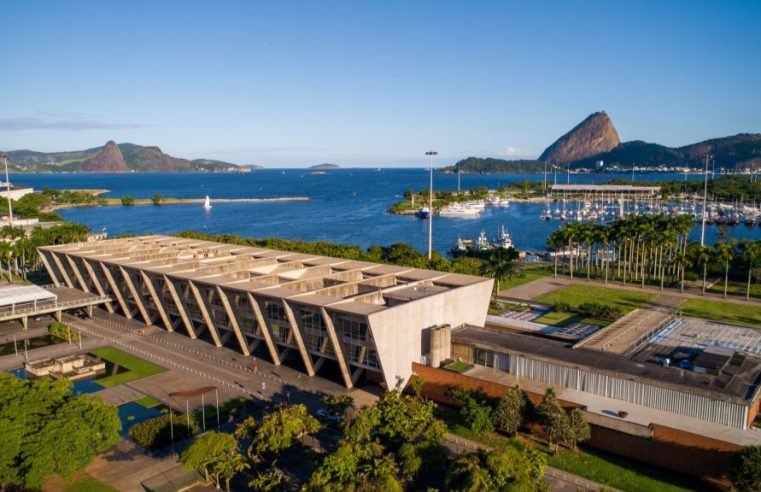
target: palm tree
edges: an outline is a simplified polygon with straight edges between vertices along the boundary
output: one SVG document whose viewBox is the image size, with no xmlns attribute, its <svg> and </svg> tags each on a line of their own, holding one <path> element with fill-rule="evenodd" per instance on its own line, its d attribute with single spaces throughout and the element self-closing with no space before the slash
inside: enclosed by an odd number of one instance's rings
<svg viewBox="0 0 761 492">
<path fill-rule="evenodd" d="M 724 242 L 720 242 L 715 245 L 716 255 L 719 260 L 723 261 L 725 266 L 724 297 L 725 299 L 727 297 L 728 283 L 728 275 L 730 262 L 734 257 L 734 245 L 730 243 Z"/>
<path fill-rule="evenodd" d="M 548 245 L 555 250 L 554 261 L 554 277 L 557 277 L 558 261 L 559 254 L 562 249 L 564 243 L 564 239 L 560 228 L 551 234 L 548 239 Z"/>
<path fill-rule="evenodd" d="M 702 293 L 704 296 L 706 291 L 707 275 L 707 265 L 711 258 L 712 257 L 710 247 L 702 245 L 697 249 L 696 254 L 696 263 L 703 265 L 703 274 Z"/>
<path fill-rule="evenodd" d="M 753 268 L 756 260 L 761 254 L 761 243 L 754 241 L 748 241 L 743 244 L 743 257 L 748 263 L 748 272 L 746 294 L 746 300 L 749 300 Z"/>
<path fill-rule="evenodd" d="M 494 278 L 496 283 L 496 288 L 494 295 L 496 300 L 500 287 L 501 280 L 511 278 L 516 272 L 514 260 L 518 258 L 518 252 L 512 247 L 508 249 L 497 248 L 495 252 L 490 255 L 483 265 L 483 273 Z"/>
<path fill-rule="evenodd" d="M 12 279 L 10 265 L 10 256 L 12 253 L 12 248 L 10 243 L 6 241 L 0 241 L 0 257 L 7 259 L 7 265 L 8 269 L 7 274 L 8 278 L 8 282 L 11 283 Z M 2 268 L 0 265 L 0 277 L 2 274 Z"/>
</svg>

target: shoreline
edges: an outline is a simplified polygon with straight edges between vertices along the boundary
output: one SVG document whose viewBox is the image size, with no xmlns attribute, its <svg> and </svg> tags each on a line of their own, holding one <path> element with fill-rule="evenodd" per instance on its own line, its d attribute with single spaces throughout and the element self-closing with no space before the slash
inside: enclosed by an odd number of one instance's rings
<svg viewBox="0 0 761 492">
<path fill-rule="evenodd" d="M 144 206 L 148 205 L 157 206 L 171 205 L 204 204 L 206 198 L 162 198 L 158 204 L 154 204 L 152 198 L 146 198 L 134 199 L 134 202 L 129 205 L 122 204 L 121 198 L 101 198 L 98 202 L 75 204 L 58 204 L 46 207 L 45 212 L 50 212 L 63 209 L 117 206 Z M 220 198 L 211 200 L 211 205 L 222 203 L 267 203 L 290 202 L 305 202 L 310 201 L 310 197 L 300 196 L 292 197 L 249 198 Z M 102 193 L 108 192 L 110 190 L 96 190 Z"/>
</svg>

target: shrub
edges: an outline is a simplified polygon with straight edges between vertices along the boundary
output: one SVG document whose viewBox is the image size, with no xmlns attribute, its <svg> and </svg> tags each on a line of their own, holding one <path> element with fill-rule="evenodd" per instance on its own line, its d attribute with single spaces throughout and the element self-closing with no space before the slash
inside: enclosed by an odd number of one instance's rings
<svg viewBox="0 0 761 492">
<path fill-rule="evenodd" d="M 726 472 L 735 489 L 740 491 L 757 492 L 761 491 L 761 446 L 756 445 L 746 447 L 740 451 L 734 453 L 729 456 L 726 465 Z"/>
<path fill-rule="evenodd" d="M 129 206 L 134 205 L 135 200 L 134 199 L 134 198 L 128 195 L 126 195 L 121 198 L 121 202 L 123 206 Z"/>
<path fill-rule="evenodd" d="M 79 332 L 71 330 L 67 324 L 60 322 L 53 322 L 49 327 L 49 332 L 51 335 L 64 340 L 69 340 L 69 336 L 71 340 L 79 340 L 80 336 Z"/>
<path fill-rule="evenodd" d="M 577 310 L 581 315 L 608 320 L 616 320 L 621 316 L 622 312 L 618 307 L 596 302 L 588 302 L 580 304 Z"/>
<path fill-rule="evenodd" d="M 161 449 L 171 444 L 171 428 L 169 415 L 163 415 L 152 418 L 140 423 L 136 424 L 130 428 L 129 435 L 136 443 L 145 448 L 150 449 Z M 175 414 L 173 418 L 174 442 L 181 441 L 189 437 L 198 432 L 198 425 L 195 421 L 191 420 L 189 426 L 186 418 L 180 414 Z"/>
<path fill-rule="evenodd" d="M 562 313 L 566 313 L 570 311 L 571 310 L 570 306 L 567 302 L 559 301 L 554 304 L 553 309 L 555 312 Z"/>
</svg>

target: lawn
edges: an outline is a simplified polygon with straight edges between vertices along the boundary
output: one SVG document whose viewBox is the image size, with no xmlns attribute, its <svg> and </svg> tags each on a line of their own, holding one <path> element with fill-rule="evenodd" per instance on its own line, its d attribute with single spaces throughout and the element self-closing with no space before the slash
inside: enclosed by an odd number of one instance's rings
<svg viewBox="0 0 761 492">
<path fill-rule="evenodd" d="M 639 307 L 656 298 L 656 294 L 593 286 L 575 284 L 538 297 L 535 300 L 542 303 L 552 305 L 558 302 L 566 302 L 571 308 L 575 308 L 584 303 L 591 302 L 596 302 L 619 307 L 623 313 L 627 313 Z"/>
<path fill-rule="evenodd" d="M 86 473 L 82 472 L 76 472 L 71 478 L 67 479 L 58 475 L 54 475 L 47 480 L 42 489 L 43 492 L 50 492 L 54 491 L 63 492 L 118 492 L 116 489 L 103 483 Z"/>
<path fill-rule="evenodd" d="M 144 396 L 135 402 L 145 408 L 153 408 L 162 404 L 159 400 L 150 396 Z"/>
<path fill-rule="evenodd" d="M 614 488 L 629 492 L 642 492 L 657 491 L 672 492 L 705 491 L 711 490 L 694 478 L 677 474 L 651 466 L 600 452 L 579 450 L 575 452 L 563 451 L 554 456 L 548 456 L 549 465 Z M 460 418 L 457 410 L 445 407 L 438 407 L 437 416 L 446 422 L 450 433 L 496 448 L 502 448 L 516 445 L 515 437 L 509 438 L 493 432 L 480 437 L 460 424 Z M 536 446 L 546 452 L 546 448 L 535 443 L 528 443 Z"/>
<path fill-rule="evenodd" d="M 92 353 L 101 358 L 114 364 L 127 369 L 127 371 L 111 375 L 97 380 L 98 384 L 106 388 L 115 386 L 156 374 L 166 370 L 159 366 L 111 347 L 103 347 L 92 351 Z"/>
<path fill-rule="evenodd" d="M 500 282 L 500 292 L 509 289 L 528 283 L 551 274 L 551 271 L 545 268 L 529 268 L 524 270 L 518 275 L 508 280 Z"/>
<path fill-rule="evenodd" d="M 757 328 L 761 328 L 761 307 L 748 304 L 733 303 L 692 298 L 687 301 L 682 307 L 682 315 L 712 320 Z"/>
<path fill-rule="evenodd" d="M 746 294 L 747 284 L 744 283 L 729 281 L 727 291 L 729 296 L 740 296 L 744 298 Z M 750 294 L 751 298 L 761 298 L 761 284 L 751 283 Z M 724 283 L 723 280 L 716 283 L 707 289 L 710 292 L 724 295 L 723 294 L 724 290 Z"/>
<path fill-rule="evenodd" d="M 463 372 L 473 367 L 473 365 L 460 361 L 455 361 L 443 366 L 443 369 L 459 373 Z"/>
<path fill-rule="evenodd" d="M 534 320 L 537 323 L 554 326 L 564 326 L 570 323 L 573 319 L 577 317 L 576 313 L 566 312 L 560 312 L 552 311 L 541 317 Z"/>
</svg>

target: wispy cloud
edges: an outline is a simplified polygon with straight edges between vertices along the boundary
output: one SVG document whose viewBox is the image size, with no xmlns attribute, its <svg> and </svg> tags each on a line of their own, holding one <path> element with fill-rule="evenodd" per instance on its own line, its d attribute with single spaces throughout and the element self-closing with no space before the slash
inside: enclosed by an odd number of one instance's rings
<svg viewBox="0 0 761 492">
<path fill-rule="evenodd" d="M 499 155 L 504 156 L 515 156 L 520 150 L 520 149 L 514 146 L 509 146 L 499 151 Z"/>
<path fill-rule="evenodd" d="M 0 118 L 0 131 L 7 131 L 48 130 L 71 131 L 82 131 L 106 129 L 142 128 L 147 125 L 128 122 L 111 121 L 88 115 L 75 114 L 73 115 L 49 115 L 27 116 L 12 117 Z"/>
</svg>

